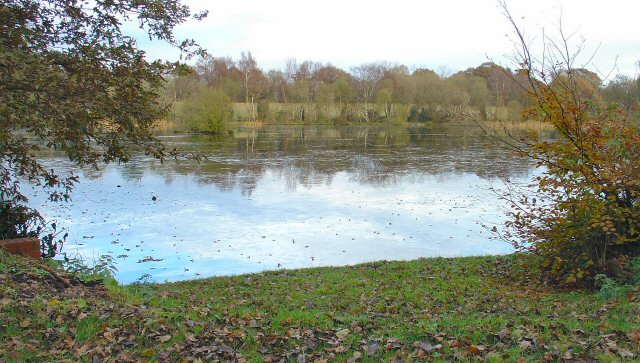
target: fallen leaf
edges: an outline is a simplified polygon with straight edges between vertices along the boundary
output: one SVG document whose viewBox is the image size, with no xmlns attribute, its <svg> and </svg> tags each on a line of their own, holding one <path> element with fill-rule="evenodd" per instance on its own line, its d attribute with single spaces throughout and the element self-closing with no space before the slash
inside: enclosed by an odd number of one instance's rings
<svg viewBox="0 0 640 363">
<path fill-rule="evenodd" d="M 353 356 L 347 360 L 347 363 L 352 363 L 357 361 L 362 358 L 362 353 L 358 352 L 354 352 Z"/>
<path fill-rule="evenodd" d="M 466 348 L 468 352 L 473 354 L 475 355 L 479 355 L 481 354 L 484 347 L 482 347 L 483 349 L 481 350 L 479 346 L 473 345 L 471 345 Z"/>
<path fill-rule="evenodd" d="M 350 332 L 350 330 L 348 329 L 343 329 L 336 332 L 336 335 L 338 339 L 343 340 L 347 337 Z"/>
<path fill-rule="evenodd" d="M 561 357 L 565 360 L 569 360 L 573 359 L 572 350 L 569 350 Z"/>
<path fill-rule="evenodd" d="M 120 343 L 122 344 L 124 348 L 130 348 L 135 346 L 137 344 L 134 341 L 130 340 L 125 340 Z"/>
<path fill-rule="evenodd" d="M 415 344 L 414 342 L 414 347 L 417 348 L 424 350 L 426 352 L 430 352 L 434 350 L 438 350 L 442 348 L 442 346 L 441 344 L 433 345 L 431 343 L 427 342 L 416 342 Z"/>
<path fill-rule="evenodd" d="M 521 340 L 519 344 L 520 348 L 524 350 L 531 349 L 533 346 L 532 342 L 527 340 Z"/>
<path fill-rule="evenodd" d="M 137 263 L 155 262 L 158 262 L 164 260 L 162 259 L 155 258 L 152 256 L 147 256 L 142 259 L 138 260 Z"/>
<path fill-rule="evenodd" d="M 267 363 L 277 362 L 281 360 L 282 358 L 282 357 L 275 355 L 271 354 L 263 357 L 262 358 L 263 361 Z"/>
<path fill-rule="evenodd" d="M 161 335 L 163 336 L 158 336 L 158 340 L 159 338 L 160 342 L 164 342 L 163 343 L 168 341 L 171 340 L 172 336 L 170 335 Z"/>
<path fill-rule="evenodd" d="M 334 352 L 339 354 L 344 352 L 349 349 L 348 348 L 348 347 L 343 346 L 339 346 L 334 349 Z"/>
<path fill-rule="evenodd" d="M 499 333 L 494 334 L 500 341 L 504 340 L 506 336 L 507 337 L 510 332 L 508 328 L 506 327 L 502 327 Z"/>
<path fill-rule="evenodd" d="M 586 335 L 586 332 L 584 330 L 580 329 L 575 329 L 571 331 L 573 332 L 571 333 L 582 336 Z"/>
<path fill-rule="evenodd" d="M 223 345 L 219 347 L 218 350 L 220 352 L 228 354 L 234 354 L 234 349 L 226 345 Z"/>
<path fill-rule="evenodd" d="M 619 355 L 623 358 L 635 358 L 636 354 L 629 351 L 625 349 L 618 349 L 618 355 Z"/>
<path fill-rule="evenodd" d="M 378 352 L 379 346 L 377 342 L 373 341 L 371 342 L 368 343 L 370 344 L 365 345 L 364 349 L 365 354 L 370 355 L 374 355 Z"/>
<path fill-rule="evenodd" d="M 109 331 L 108 328 L 103 332 L 103 337 L 109 341 L 113 341 L 114 339 L 113 335 L 110 330 Z"/>
</svg>

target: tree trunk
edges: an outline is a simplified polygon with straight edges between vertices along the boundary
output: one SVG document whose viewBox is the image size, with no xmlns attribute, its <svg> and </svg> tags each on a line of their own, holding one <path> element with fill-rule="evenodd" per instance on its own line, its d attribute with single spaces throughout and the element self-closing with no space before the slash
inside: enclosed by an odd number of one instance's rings
<svg viewBox="0 0 640 363">
<path fill-rule="evenodd" d="M 251 97 L 251 113 L 252 121 L 256 122 L 254 121 L 256 121 L 255 103 L 254 104 L 255 95 L 252 94 Z"/>
</svg>

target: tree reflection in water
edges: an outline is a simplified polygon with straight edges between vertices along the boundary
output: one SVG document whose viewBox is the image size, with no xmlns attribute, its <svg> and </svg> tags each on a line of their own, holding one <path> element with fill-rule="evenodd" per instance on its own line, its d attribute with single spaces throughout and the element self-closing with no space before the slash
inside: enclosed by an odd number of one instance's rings
<svg viewBox="0 0 640 363">
<path fill-rule="evenodd" d="M 109 166 L 98 171 L 87 169 L 79 170 L 81 181 L 70 205 L 53 205 L 34 196 L 31 203 L 40 204 L 47 217 L 56 219 L 71 230 L 71 241 L 64 249 L 91 257 L 108 252 L 118 258 L 119 280 L 129 282 L 148 272 L 157 281 L 260 271 L 280 266 L 288 268 L 355 263 L 380 259 L 404 259 L 425 256 L 445 256 L 509 252 L 509 247 L 485 238 L 478 221 L 499 222 L 501 217 L 498 200 L 484 189 L 497 177 L 525 179 L 532 165 L 491 144 L 472 126 L 399 127 L 363 125 L 359 126 L 271 126 L 256 130 L 239 128 L 230 139 L 213 139 L 199 135 L 173 135 L 162 138 L 170 146 L 188 152 L 200 152 L 207 157 L 202 162 L 168 161 L 162 164 L 152 158 L 136 156 L 127 164 Z M 58 168 L 72 168 L 63 158 L 51 156 L 45 161 Z"/>
</svg>

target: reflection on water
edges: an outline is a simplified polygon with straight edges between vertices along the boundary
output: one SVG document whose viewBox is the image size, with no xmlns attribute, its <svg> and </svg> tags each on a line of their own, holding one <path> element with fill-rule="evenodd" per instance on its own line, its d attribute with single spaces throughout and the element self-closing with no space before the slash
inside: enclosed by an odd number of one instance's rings
<svg viewBox="0 0 640 363">
<path fill-rule="evenodd" d="M 164 137 L 164 142 L 187 152 L 201 152 L 207 157 L 205 161 L 160 162 L 141 156 L 124 165 L 110 165 L 100 170 L 84 169 L 72 203 L 60 206 L 46 203 L 39 194 L 33 198 L 34 205 L 42 205 L 43 214 L 70 228 L 70 240 L 64 248 L 67 253 L 79 253 L 90 258 L 110 252 L 118 262 L 118 279 L 126 284 L 147 273 L 156 281 L 253 272 L 268 269 L 350 264 L 381 259 L 409 259 L 428 256 L 449 256 L 504 253 L 509 251 L 509 246 L 487 239 L 479 221 L 498 222 L 502 219 L 496 198 L 486 188 L 499 177 L 525 178 L 531 166 L 486 142 L 474 128 L 466 126 L 418 128 L 359 126 L 326 127 L 270 127 L 258 130 L 241 129 L 229 140 L 212 140 L 204 136 L 182 135 Z M 57 168 L 72 168 L 61 158 L 51 157 L 45 162 Z"/>
</svg>

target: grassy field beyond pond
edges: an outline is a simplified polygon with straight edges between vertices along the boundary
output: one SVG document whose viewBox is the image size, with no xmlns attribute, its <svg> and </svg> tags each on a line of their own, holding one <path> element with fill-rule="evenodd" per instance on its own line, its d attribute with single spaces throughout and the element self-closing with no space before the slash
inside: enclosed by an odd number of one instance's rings
<svg viewBox="0 0 640 363">
<path fill-rule="evenodd" d="M 0 252 L 0 361 L 77 361 L 98 362 L 121 361 L 235 361 L 266 362 L 287 361 L 310 362 L 347 361 L 355 362 L 484 360 L 495 361 L 634 361 L 640 348 L 640 295 L 638 287 L 624 287 L 608 293 L 581 291 L 558 291 L 545 286 L 522 269 L 514 256 L 424 259 L 406 262 L 378 262 L 354 266 L 281 271 L 230 277 L 221 277 L 167 284 L 118 285 L 82 283 L 73 275 Z"/>
</svg>

